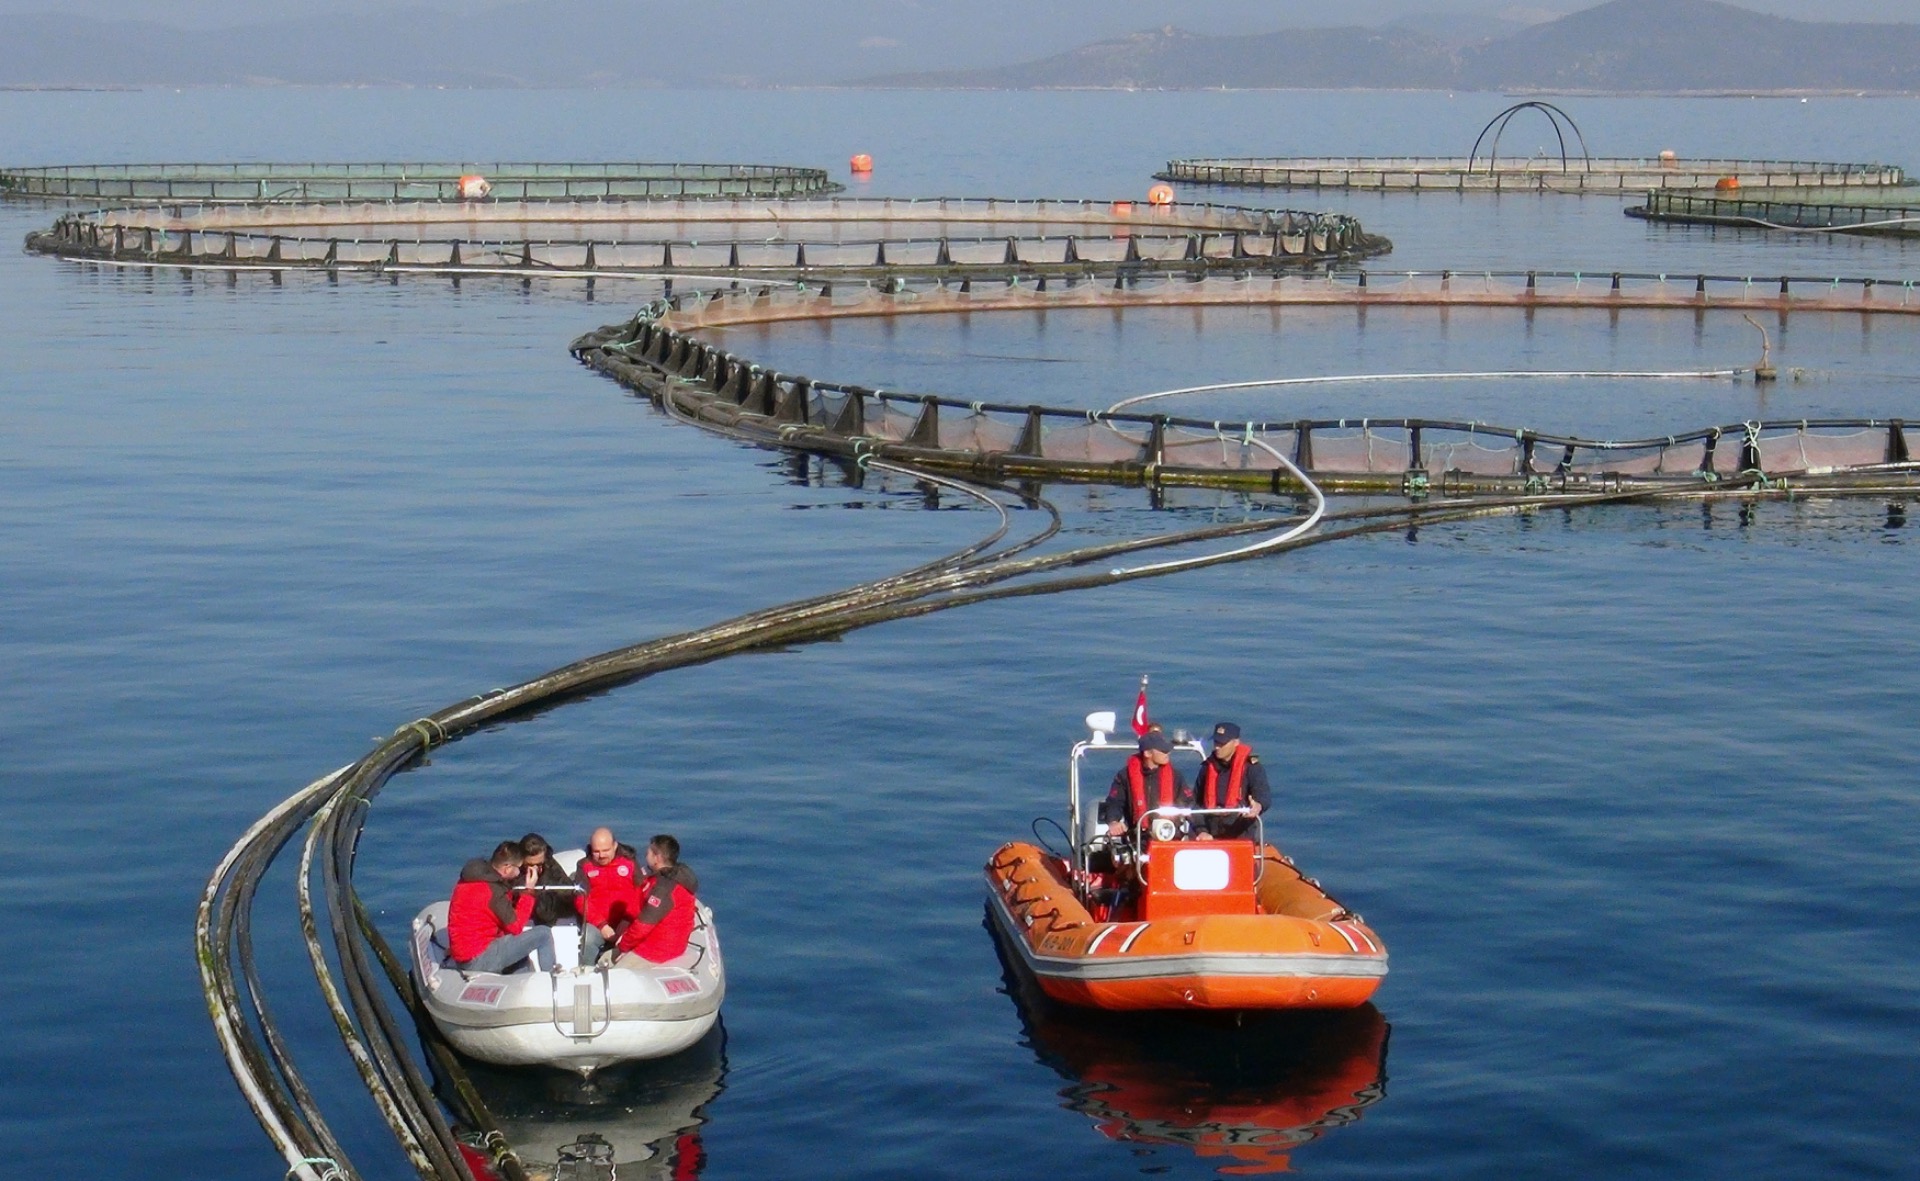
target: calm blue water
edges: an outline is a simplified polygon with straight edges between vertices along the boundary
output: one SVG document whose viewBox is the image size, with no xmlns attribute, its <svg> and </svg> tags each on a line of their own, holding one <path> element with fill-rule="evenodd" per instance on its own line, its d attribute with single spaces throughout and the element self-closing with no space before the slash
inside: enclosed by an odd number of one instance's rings
<svg viewBox="0 0 1920 1181">
<path fill-rule="evenodd" d="M 478 850 L 532 827 L 565 841 L 598 824 L 679 834 L 724 927 L 731 975 L 724 1045 L 580 1096 L 521 1081 L 504 1108 L 527 1121 L 696 1119 L 706 1176 L 1208 1176 L 1230 1159 L 1167 1142 L 1198 1121 L 1257 1137 L 1328 1124 L 1289 1158 L 1307 1176 L 1911 1176 L 1920 927 L 1914 696 L 1915 547 L 1905 504 L 1805 502 L 1557 512 L 1372 539 L 1112 590 L 981 607 L 664 676 L 457 743 L 388 788 L 369 822 L 357 881 L 393 934 Z M 572 335 L 628 313 L 617 291 L 290 278 L 285 284 L 87 270 L 0 249 L 0 739 L 11 965 L 1 977 L 0 1143 L 22 1173 L 264 1178 L 281 1172 L 215 1054 L 189 949 L 194 901 L 231 839 L 270 805 L 410 718 L 589 653 L 895 570 L 973 539 L 992 523 L 976 510 L 932 511 L 907 487 L 857 489 L 666 420 L 565 357 Z M 692 158 L 829 162 L 872 151 L 876 192 L 1130 195 L 1173 154 L 1459 152 L 1505 100 L 1469 95 L 942 95 L 222 91 L 0 96 L 0 159 L 23 163 L 202 158 Z M 979 863 L 1062 802 L 1064 753 L 1087 709 L 1125 706 L 1141 671 L 1170 724 L 1238 718 L 1277 771 L 1279 840 L 1389 940 L 1394 973 L 1358 1024 L 1217 1029 L 1078 1022 L 1016 1001 L 982 922 Z M 745 351 L 824 378 L 1089 405 L 1169 385 L 1273 375 L 1443 368 L 1708 367 L 1751 363 L 1756 334 L 1736 319 L 1284 312 L 1020 318 L 770 331 Z M 1766 393 L 1720 384 L 1462 384 L 1298 393 L 1204 413 L 1445 414 L 1600 433 L 1657 433 L 1750 415 L 1919 414 L 1920 325 L 1795 315 L 1775 346 L 1806 378 Z M 1660 229 L 1620 217 L 1614 200 L 1290 196 L 1272 202 L 1351 209 L 1398 244 L 1385 266 L 1913 275 L 1910 246 Z M 1920 161 L 1912 101 L 1581 100 L 1571 104 L 1595 150 Z M 273 1003 L 349 1149 L 371 1177 L 407 1175 L 316 1004 L 283 871 L 267 884 L 258 931 Z M 1076 532 L 1111 536 L 1167 526 L 1135 492 L 1063 494 Z M 1387 1025 L 1384 1096 L 1322 1120 L 1348 1076 L 1374 1080 Z M 1172 512 L 1196 522 L 1250 512 L 1237 498 L 1184 492 Z M 51 214 L 0 206 L 0 239 L 15 241 Z"/>
</svg>

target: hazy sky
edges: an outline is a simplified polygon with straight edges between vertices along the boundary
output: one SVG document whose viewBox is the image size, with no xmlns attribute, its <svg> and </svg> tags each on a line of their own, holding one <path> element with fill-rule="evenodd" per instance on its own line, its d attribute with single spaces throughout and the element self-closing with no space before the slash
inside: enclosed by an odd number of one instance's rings
<svg viewBox="0 0 1920 1181">
<path fill-rule="evenodd" d="M 1267 31 L 1284 27 L 1381 23 L 1411 13 L 1478 14 L 1529 11 L 1534 19 L 1594 6 L 1599 0 L 1347 0 L 1331 7 L 1322 0 L 1180 0 L 1176 3 L 1135 0 L 1039 0 L 1054 11 L 1082 10 L 1088 40 L 1169 22 L 1200 32 L 1218 33 Z M 413 3 L 360 0 L 0 0 L 0 14 L 57 13 L 92 19 L 131 18 L 174 24 L 213 25 L 248 23 L 281 17 L 415 7 L 464 12 L 502 6 L 502 0 L 419 0 Z M 1738 7 L 1802 19 L 1920 22 L 1920 0 L 1738 0 Z M 751 17 L 754 12 L 809 6 L 809 0 L 705 0 L 719 26 Z M 901 9 L 935 9 L 966 4 L 968 0 L 895 0 Z M 811 0 L 813 7 L 833 8 L 833 0 Z M 702 6 L 702 0 L 683 0 L 684 5 Z"/>
</svg>

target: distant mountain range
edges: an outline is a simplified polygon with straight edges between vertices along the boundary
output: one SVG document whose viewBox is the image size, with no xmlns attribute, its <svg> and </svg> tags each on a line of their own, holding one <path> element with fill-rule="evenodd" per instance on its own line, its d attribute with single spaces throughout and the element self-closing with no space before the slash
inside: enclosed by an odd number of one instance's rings
<svg viewBox="0 0 1920 1181">
<path fill-rule="evenodd" d="M 1490 38 L 1466 42 L 1408 20 L 1385 28 L 1321 28 L 1245 36 L 1200 36 L 1171 26 L 1087 45 L 1066 53 L 998 68 L 897 74 L 866 79 L 863 84 L 879 87 L 1024 89 L 1057 88 L 1203 89 L 1348 88 L 1650 92 L 1856 91 L 1909 92 L 1920 90 L 1920 25 L 1804 22 L 1766 15 L 1712 0 L 1612 0 L 1599 6 Z"/>
<path fill-rule="evenodd" d="M 237 28 L 187 29 L 164 24 L 48 16 L 0 16 L 0 86 L 382 85 L 480 87 L 850 86 L 920 88 L 1359 88 L 1677 92 L 1834 91 L 1920 92 L 1920 25 L 1817 23 L 1767 16 L 1713 0 L 1618 0 L 1533 25 L 1496 16 L 1408 16 L 1381 27 L 1299 28 L 1261 34 L 1207 35 L 1169 27 L 1112 38 L 1014 65 L 999 64 L 1086 36 L 1084 14 L 1070 5 L 1016 0 L 971 0 L 967 5 L 868 0 L 748 7 L 667 0 L 519 0 L 486 11 L 455 13 L 420 7 L 271 20 Z M 1156 10 L 1144 0 L 1106 0 L 1113 21 Z"/>
</svg>

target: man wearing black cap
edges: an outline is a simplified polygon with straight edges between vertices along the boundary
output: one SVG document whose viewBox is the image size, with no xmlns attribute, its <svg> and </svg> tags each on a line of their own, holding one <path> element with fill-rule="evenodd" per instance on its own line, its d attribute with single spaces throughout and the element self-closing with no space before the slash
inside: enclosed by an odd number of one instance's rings
<svg viewBox="0 0 1920 1181">
<path fill-rule="evenodd" d="M 1121 837 L 1146 812 L 1156 808 L 1194 806 L 1194 793 L 1170 759 L 1172 744 L 1164 733 L 1156 729 L 1139 738 L 1138 751 L 1114 777 L 1108 795 L 1099 806 L 1098 819 L 1106 825 L 1108 836 Z"/>
<path fill-rule="evenodd" d="M 1253 829 L 1253 817 L 1262 815 L 1270 806 L 1270 785 L 1265 771 L 1258 758 L 1241 738 L 1240 728 L 1235 722 L 1221 721 L 1212 730 L 1212 754 L 1203 764 L 1197 778 L 1196 793 L 1201 808 L 1249 808 L 1253 816 L 1218 816 L 1205 818 L 1208 835 L 1224 838 L 1241 838 Z"/>
</svg>

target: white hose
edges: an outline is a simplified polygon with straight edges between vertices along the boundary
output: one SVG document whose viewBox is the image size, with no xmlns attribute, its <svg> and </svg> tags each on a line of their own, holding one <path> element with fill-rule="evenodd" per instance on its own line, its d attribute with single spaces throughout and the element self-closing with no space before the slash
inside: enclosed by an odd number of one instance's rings
<svg viewBox="0 0 1920 1181">
<path fill-rule="evenodd" d="M 1249 439 L 1249 443 L 1266 451 L 1299 480 L 1313 501 L 1313 507 L 1306 520 L 1281 535 L 1220 553 L 1126 568 L 1115 568 L 1110 572 L 1116 576 L 1132 576 L 1170 572 L 1196 566 L 1208 565 L 1253 554 L 1285 544 L 1310 532 L 1317 527 L 1326 509 L 1325 493 L 1299 467 L 1273 447 L 1259 439 Z"/>
<path fill-rule="evenodd" d="M 1741 369 L 1697 371 L 1493 371 L 1359 374 L 1275 378 L 1177 388 L 1138 395 L 1117 402 L 1106 409 L 1105 414 L 1117 413 L 1125 408 L 1158 399 L 1182 395 L 1321 384 L 1359 384 L 1416 381 L 1502 380 L 1513 379 L 1591 379 L 1595 378 L 1648 380 L 1732 378 L 1746 371 Z"/>
</svg>

